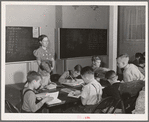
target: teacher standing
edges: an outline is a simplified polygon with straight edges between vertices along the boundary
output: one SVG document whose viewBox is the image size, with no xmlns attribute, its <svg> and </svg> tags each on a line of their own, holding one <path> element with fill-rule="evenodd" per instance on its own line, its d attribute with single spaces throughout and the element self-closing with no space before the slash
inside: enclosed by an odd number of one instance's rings
<svg viewBox="0 0 149 122">
<path fill-rule="evenodd" d="M 35 57 L 36 57 L 39 68 L 39 72 L 46 72 L 50 74 L 51 72 L 54 68 L 55 64 L 54 55 L 50 49 L 49 46 L 49 40 L 47 36 L 45 35 L 40 35 L 38 38 L 39 42 L 41 45 L 36 51 L 35 49 L 33 53 Z"/>
</svg>

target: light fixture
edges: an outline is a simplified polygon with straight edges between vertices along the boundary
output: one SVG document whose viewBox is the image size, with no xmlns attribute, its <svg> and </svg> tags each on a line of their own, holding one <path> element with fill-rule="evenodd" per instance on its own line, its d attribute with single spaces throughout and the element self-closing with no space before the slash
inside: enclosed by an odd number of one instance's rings
<svg viewBox="0 0 149 122">
<path fill-rule="evenodd" d="M 99 6 L 93 5 L 89 6 L 95 11 L 98 7 Z"/>
<path fill-rule="evenodd" d="M 73 6 L 75 10 L 80 6 L 76 5 L 73 5 L 72 8 Z"/>
<path fill-rule="evenodd" d="M 92 8 L 94 11 L 99 7 L 97 5 L 92 5 L 88 7 Z M 76 5 L 73 5 L 72 8 L 73 6 L 75 10 L 80 6 Z"/>
</svg>

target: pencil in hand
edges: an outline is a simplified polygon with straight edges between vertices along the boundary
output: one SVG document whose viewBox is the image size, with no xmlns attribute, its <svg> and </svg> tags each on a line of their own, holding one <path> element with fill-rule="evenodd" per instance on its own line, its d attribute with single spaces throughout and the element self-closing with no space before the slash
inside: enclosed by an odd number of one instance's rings
<svg viewBox="0 0 149 122">
<path fill-rule="evenodd" d="M 71 74 L 70 77 L 71 79 L 76 81 L 76 79 L 72 78 Z"/>
<path fill-rule="evenodd" d="M 78 81 L 76 80 L 78 79 L 74 78 L 75 81 Z"/>
<path fill-rule="evenodd" d="M 85 84 L 83 83 L 81 85 L 83 88 Z"/>
</svg>

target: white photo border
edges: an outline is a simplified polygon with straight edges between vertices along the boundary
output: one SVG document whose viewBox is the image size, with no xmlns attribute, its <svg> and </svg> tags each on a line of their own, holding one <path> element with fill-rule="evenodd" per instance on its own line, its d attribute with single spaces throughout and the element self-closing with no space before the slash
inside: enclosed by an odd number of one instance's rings
<svg viewBox="0 0 149 122">
<path fill-rule="evenodd" d="M 5 101 L 5 57 L 5 35 L 6 29 L 5 31 L 6 13 L 6 5 L 48 5 L 73 5 L 98 5 L 121 6 L 128 6 L 132 5 L 139 6 L 141 5 L 146 6 L 146 36 L 145 38 L 146 42 L 145 53 L 147 58 L 146 59 L 146 81 L 148 81 L 148 3 L 144 1 L 136 2 L 132 1 L 132 2 L 108 2 L 109 1 L 103 2 L 87 2 L 89 1 L 83 2 L 78 2 L 80 1 L 75 2 L 69 1 L 71 2 L 59 2 L 61 1 L 55 2 L 48 1 L 44 2 L 40 1 L 36 2 L 20 1 L 22 2 L 11 1 L 7 1 L 3 2 L 2 0 L 1 5 L 1 9 L 2 13 L 1 18 L 1 33 L 2 37 L 1 44 L 1 58 L 1 83 L 1 119 L 4 120 L 51 120 L 61 120 L 59 121 L 66 120 L 86 120 L 85 117 L 87 117 L 91 118 L 86 121 L 95 120 L 101 121 L 104 120 L 109 120 L 111 121 L 116 120 L 120 120 L 124 121 L 127 120 L 131 120 L 135 121 L 136 120 L 138 121 L 143 120 L 147 120 L 148 118 L 148 82 L 145 83 L 145 89 L 146 93 L 145 104 L 146 107 L 145 114 L 101 114 L 57 114 L 48 114 L 42 113 L 44 114 L 38 113 L 28 114 L 20 113 L 22 114 L 14 113 L 5 113 L 4 109 L 5 105 L 4 101 Z"/>
</svg>

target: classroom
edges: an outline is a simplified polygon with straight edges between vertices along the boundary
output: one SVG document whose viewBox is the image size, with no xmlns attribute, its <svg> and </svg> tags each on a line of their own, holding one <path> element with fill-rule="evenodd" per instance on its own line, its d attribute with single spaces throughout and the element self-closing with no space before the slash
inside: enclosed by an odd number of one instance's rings
<svg viewBox="0 0 149 122">
<path fill-rule="evenodd" d="M 2 55 L 5 59 L 2 63 L 2 68 L 1 72 L 6 77 L 1 77 L 6 80 L 0 83 L 3 88 L 3 115 L 7 115 L 7 113 L 31 113 L 54 114 L 53 120 L 56 120 L 55 116 L 59 113 L 91 113 L 88 115 L 74 115 L 68 119 L 73 120 L 88 119 L 93 118 L 94 114 L 124 114 L 128 115 L 141 114 L 141 117 L 136 119 L 140 120 L 142 116 L 146 119 L 147 112 L 145 108 L 145 101 L 147 101 L 144 95 L 147 89 L 145 91 L 147 76 L 147 60 L 148 56 L 147 37 L 147 19 L 148 10 L 147 2 L 130 3 L 124 4 L 117 2 L 111 4 L 96 2 L 77 2 L 79 3 L 71 2 L 16 2 L 3 2 L 2 21 L 3 36 L 2 38 L 4 43 L 1 43 L 2 51 Z M 28 101 L 28 97 L 32 98 L 29 100 L 32 105 L 27 105 Z M 142 108 L 136 108 L 141 104 Z M 109 93 L 112 89 L 113 94 Z M 97 116 L 96 120 L 100 120 Z M 64 116 L 62 119 L 66 119 Z"/>
</svg>

